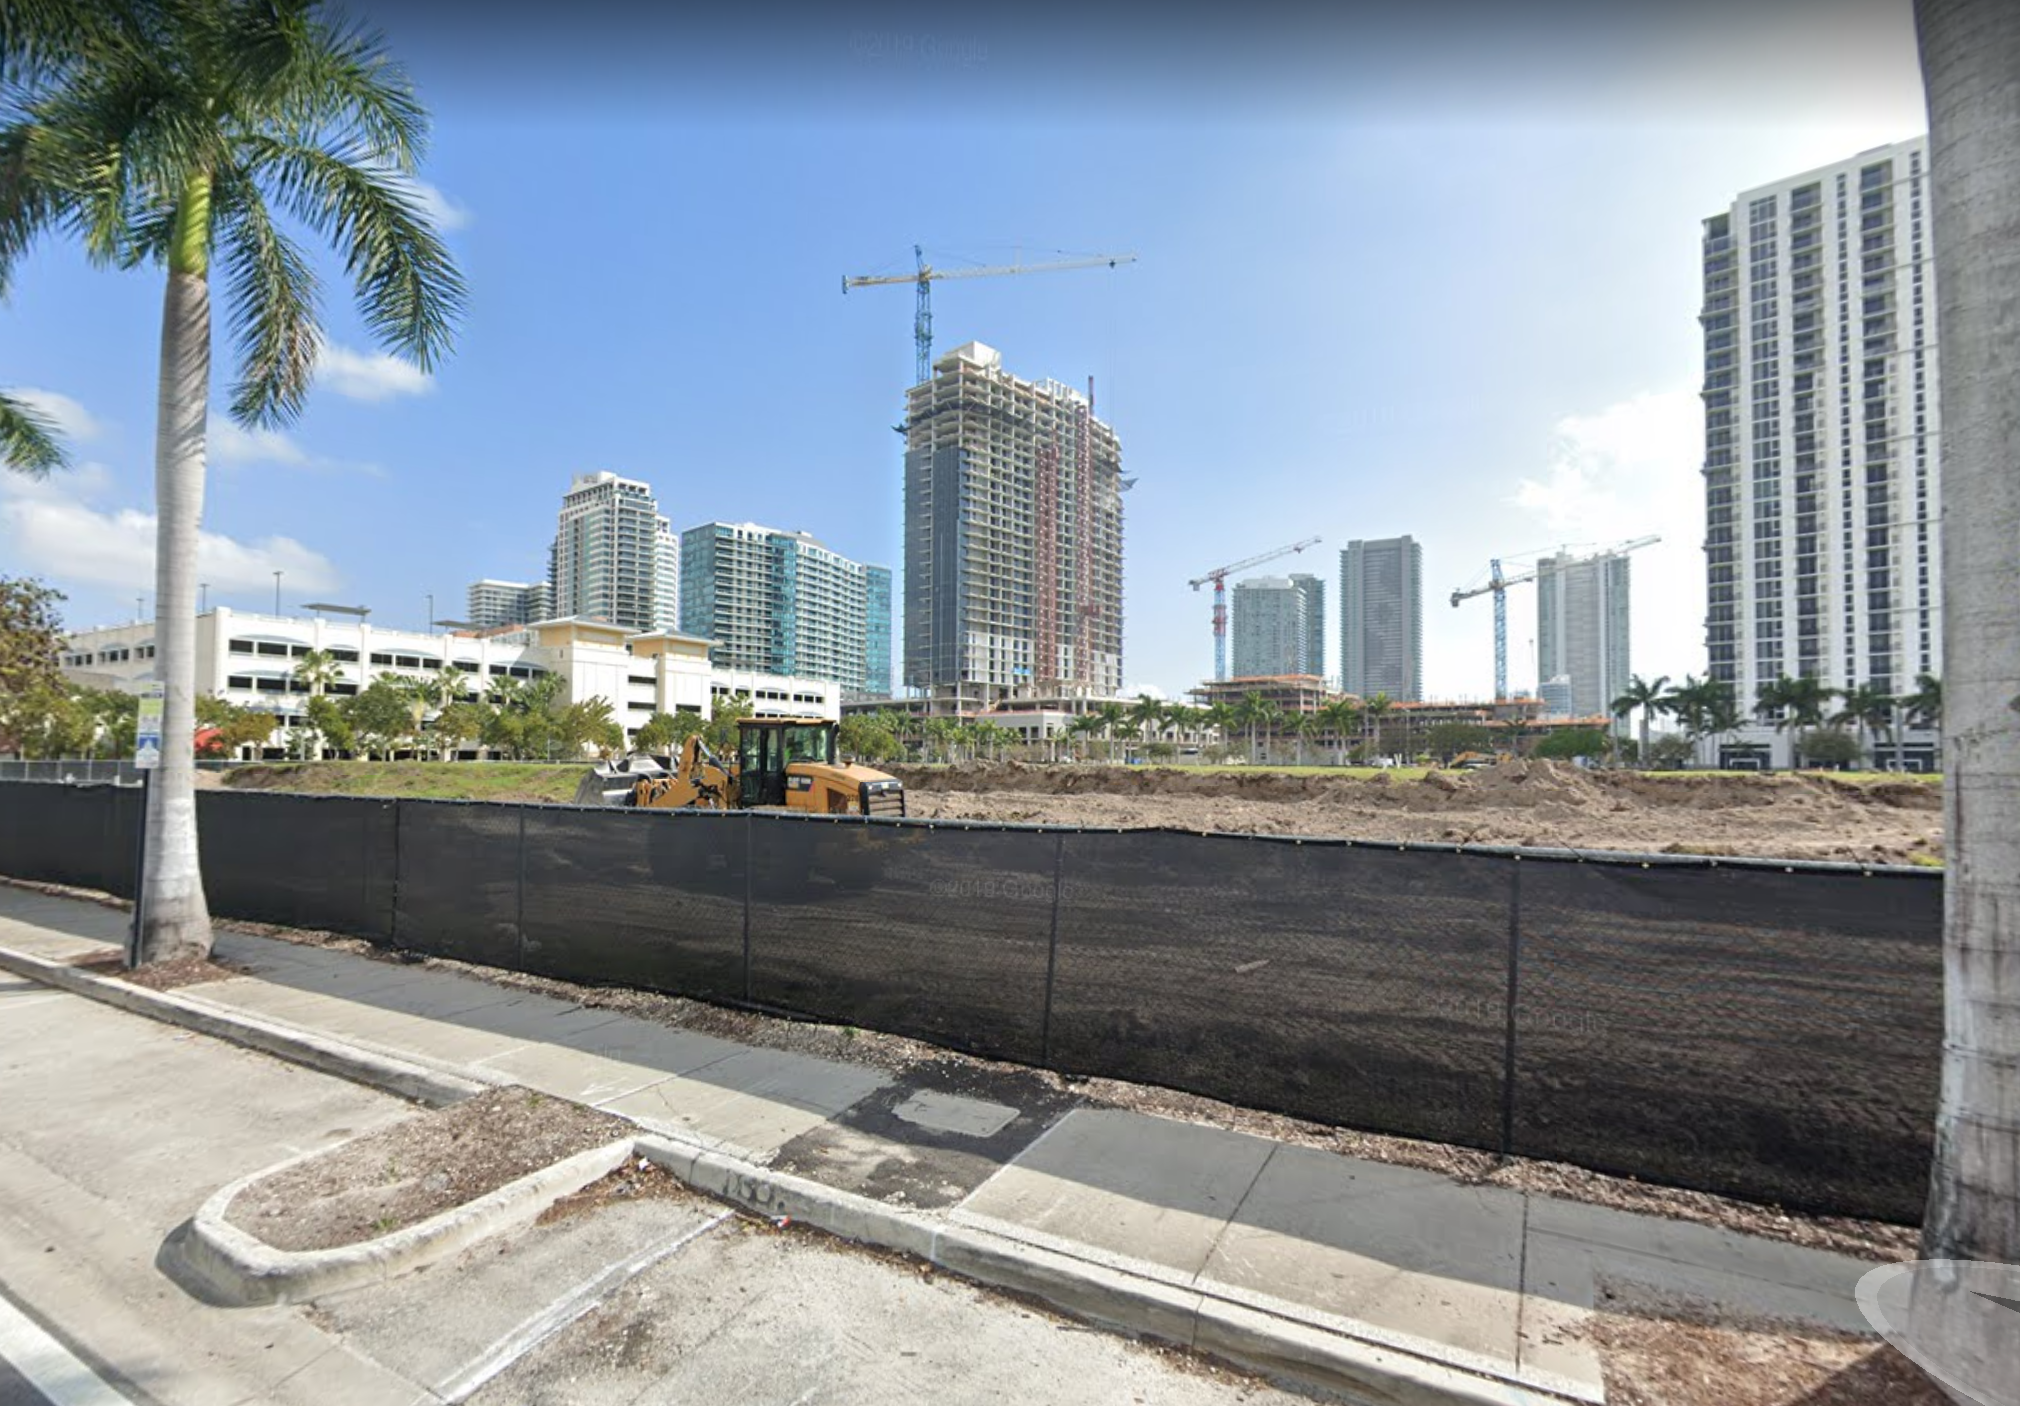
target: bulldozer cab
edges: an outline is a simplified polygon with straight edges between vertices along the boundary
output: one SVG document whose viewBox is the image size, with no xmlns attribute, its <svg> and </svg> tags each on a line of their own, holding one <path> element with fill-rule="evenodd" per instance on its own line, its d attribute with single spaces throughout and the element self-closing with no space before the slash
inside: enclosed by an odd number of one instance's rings
<svg viewBox="0 0 2020 1406">
<path fill-rule="evenodd" d="M 797 763 L 835 764 L 837 756 L 836 724 L 823 720 L 758 718 L 739 722 L 739 804 L 744 808 L 787 805 L 788 768 Z"/>
</svg>

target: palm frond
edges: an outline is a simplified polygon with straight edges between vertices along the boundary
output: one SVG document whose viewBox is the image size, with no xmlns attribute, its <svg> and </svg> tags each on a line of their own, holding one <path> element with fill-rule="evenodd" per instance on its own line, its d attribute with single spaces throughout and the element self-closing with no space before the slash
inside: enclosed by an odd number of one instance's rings
<svg viewBox="0 0 2020 1406">
<path fill-rule="evenodd" d="M 423 208 L 398 174 L 371 165 L 368 154 L 354 147 L 332 150 L 253 134 L 241 140 L 248 174 L 269 188 L 286 210 L 328 240 L 345 260 L 366 324 L 377 337 L 429 372 L 447 354 L 467 299 L 464 282 Z"/>
<path fill-rule="evenodd" d="M 0 299 L 10 294 L 13 269 L 23 259 L 37 237 L 56 224 L 61 206 L 57 191 L 37 174 L 29 157 L 34 129 L 22 122 L 0 129 Z"/>
<path fill-rule="evenodd" d="M 368 149 L 373 163 L 410 175 L 427 144 L 428 118 L 404 69 L 390 57 L 382 33 L 359 25 L 318 16 L 314 0 L 264 0 L 236 11 L 230 36 L 231 72 L 244 95 L 245 115 L 261 127 L 302 145 Z"/>
<path fill-rule="evenodd" d="M 33 477 L 44 477 L 51 471 L 67 466 L 67 457 L 60 444 L 56 427 L 49 418 L 17 398 L 0 393 L 0 461 L 10 468 Z"/>
<path fill-rule="evenodd" d="M 240 378 L 232 387 L 231 413 L 239 422 L 272 429 L 295 419 L 306 401 L 321 340 L 318 319 L 319 281 L 301 250 L 273 221 L 259 188 L 237 172 L 220 174 L 216 207 L 219 259 L 225 276 L 230 330 L 237 348 Z"/>
</svg>

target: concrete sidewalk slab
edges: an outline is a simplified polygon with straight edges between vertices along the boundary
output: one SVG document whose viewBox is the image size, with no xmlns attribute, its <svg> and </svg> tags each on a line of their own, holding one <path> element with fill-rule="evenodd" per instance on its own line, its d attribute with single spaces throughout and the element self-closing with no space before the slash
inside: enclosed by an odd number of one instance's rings
<svg viewBox="0 0 2020 1406">
<path fill-rule="evenodd" d="M 1420 1169 L 1354 1162 L 1308 1148 L 1278 1147 L 1225 1228 L 1196 1281 L 1202 1288 L 1252 1290 L 1392 1330 L 1418 1334 L 1512 1363 L 1517 1362 L 1518 1313 L 1522 1295 L 1523 1196 L 1520 1192 L 1468 1186 Z"/>
<path fill-rule="evenodd" d="M 598 1105 L 606 1111 L 629 1117 L 658 1130 L 695 1135 L 763 1162 L 787 1143 L 821 1125 L 891 1082 L 877 1071 L 775 1050 L 743 1048 L 736 1054 L 684 1076 L 666 1079 Z"/>
<path fill-rule="evenodd" d="M 1033 1243 L 1077 1243 L 1144 1259 L 1173 1272 L 1177 1283 L 1190 1283 L 1205 1266 L 1221 1236 L 1278 1145 L 1261 1138 L 1114 1109 L 1076 1109 L 1061 1120 L 963 1203 L 956 1220 L 972 1219 L 1006 1235 L 1032 1230 L 1047 1238 Z"/>
</svg>

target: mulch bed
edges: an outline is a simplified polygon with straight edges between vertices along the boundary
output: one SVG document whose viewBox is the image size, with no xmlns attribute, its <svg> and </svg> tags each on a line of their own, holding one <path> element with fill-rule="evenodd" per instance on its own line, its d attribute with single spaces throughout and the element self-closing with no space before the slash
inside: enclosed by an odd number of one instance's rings
<svg viewBox="0 0 2020 1406">
<path fill-rule="evenodd" d="M 629 1123 L 574 1103 L 515 1086 L 491 1090 L 444 1109 L 423 1113 L 295 1164 L 242 1190 L 227 1209 L 225 1220 L 275 1248 L 290 1251 L 332 1248 L 381 1237 L 484 1195 L 512 1181 L 578 1153 L 627 1137 L 635 1131 Z"/>
</svg>

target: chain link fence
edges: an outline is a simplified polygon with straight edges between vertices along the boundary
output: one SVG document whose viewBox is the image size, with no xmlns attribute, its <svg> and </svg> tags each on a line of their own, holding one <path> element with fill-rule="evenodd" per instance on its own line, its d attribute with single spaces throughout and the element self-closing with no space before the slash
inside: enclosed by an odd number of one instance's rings
<svg viewBox="0 0 2020 1406">
<path fill-rule="evenodd" d="M 1823 1213 L 1918 1221 L 1930 1157 L 1942 1032 L 1941 873 L 1920 869 L 1386 845 L 1324 840 L 737 813 L 650 811 L 205 791 L 198 795 L 204 878 L 216 914 L 356 934 L 387 946 L 590 983 L 636 986 L 889 1032 L 1070 1074 L 1134 1080 L 1332 1124 L 1537 1158 Z M 0 873 L 130 893 L 138 793 L 121 787 L 0 784 Z"/>
</svg>

